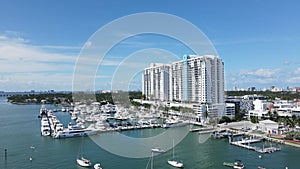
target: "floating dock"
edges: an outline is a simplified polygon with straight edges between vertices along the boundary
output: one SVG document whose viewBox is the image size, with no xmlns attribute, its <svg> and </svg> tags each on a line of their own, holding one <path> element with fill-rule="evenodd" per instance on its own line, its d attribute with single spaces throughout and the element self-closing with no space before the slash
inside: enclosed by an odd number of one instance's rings
<svg viewBox="0 0 300 169">
<path fill-rule="evenodd" d="M 230 144 L 240 147 L 250 150 L 251 150 L 261 153 L 271 153 L 276 151 L 280 151 L 282 149 L 274 147 L 262 148 L 257 147 L 249 145 L 252 143 L 256 143 L 261 141 L 264 139 L 246 139 L 248 140 L 244 140 L 238 141 L 230 142 Z"/>
</svg>

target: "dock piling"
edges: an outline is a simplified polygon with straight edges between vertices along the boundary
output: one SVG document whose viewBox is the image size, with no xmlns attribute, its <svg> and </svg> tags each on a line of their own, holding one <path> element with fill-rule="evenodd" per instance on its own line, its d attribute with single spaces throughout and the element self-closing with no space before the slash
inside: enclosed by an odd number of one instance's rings
<svg viewBox="0 0 300 169">
<path fill-rule="evenodd" d="M 7 149 L 5 147 L 4 152 L 5 155 L 4 156 L 5 158 L 5 162 L 7 159 Z"/>
</svg>

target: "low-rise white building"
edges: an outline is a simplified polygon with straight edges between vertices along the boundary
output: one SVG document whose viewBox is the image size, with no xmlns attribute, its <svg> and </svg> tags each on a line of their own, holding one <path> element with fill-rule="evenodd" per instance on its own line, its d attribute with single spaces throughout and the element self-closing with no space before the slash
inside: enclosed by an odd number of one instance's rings
<svg viewBox="0 0 300 169">
<path fill-rule="evenodd" d="M 265 100 L 261 100 L 257 99 L 253 101 L 254 109 L 255 110 L 249 110 L 248 113 L 248 118 L 250 119 L 251 115 L 252 116 L 260 118 L 264 117 L 268 117 L 268 110 L 269 112 L 268 108 L 274 103 L 268 102 Z"/>
<path fill-rule="evenodd" d="M 264 121 L 259 121 L 259 128 L 264 132 L 271 134 L 278 134 L 278 125 L 279 127 L 278 123 L 271 120 L 262 120 Z"/>
<path fill-rule="evenodd" d="M 226 103 L 225 117 L 226 116 L 230 118 L 233 118 L 235 115 L 235 104 L 233 103 Z"/>
</svg>

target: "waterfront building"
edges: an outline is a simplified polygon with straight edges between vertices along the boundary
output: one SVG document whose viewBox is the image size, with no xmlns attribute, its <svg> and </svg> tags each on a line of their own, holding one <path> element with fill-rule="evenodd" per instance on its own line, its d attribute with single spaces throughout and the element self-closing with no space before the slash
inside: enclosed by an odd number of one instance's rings
<svg viewBox="0 0 300 169">
<path fill-rule="evenodd" d="M 219 57 L 208 55 L 203 56 L 193 55 L 185 55 L 181 61 L 170 63 L 172 64 L 152 64 L 144 70 L 142 84 L 143 82 L 143 93 L 146 97 L 146 98 L 151 100 L 154 99 L 164 101 L 184 101 L 197 103 L 214 104 L 224 104 L 224 64 Z"/>
<path fill-rule="evenodd" d="M 251 116 L 257 117 L 260 118 L 264 117 L 268 117 L 268 113 L 273 105 L 272 103 L 265 100 L 261 100 L 257 99 L 253 101 L 254 109 L 248 111 L 248 115 L 247 113 L 249 120 Z"/>
<path fill-rule="evenodd" d="M 142 77 L 142 88 L 143 93 L 146 97 L 147 98 L 151 100 L 158 100 L 165 101 L 170 100 L 169 95 L 170 90 L 169 87 L 169 76 L 170 66 L 169 64 L 153 63 L 152 63 L 149 68 L 146 68 Z"/>
<path fill-rule="evenodd" d="M 235 103 L 228 103 L 224 104 L 226 105 L 225 117 L 226 116 L 230 118 L 233 118 L 234 117 L 236 112 L 235 111 Z"/>
<path fill-rule="evenodd" d="M 278 125 L 279 127 L 278 123 L 271 120 L 262 120 L 264 121 L 259 121 L 259 126 L 263 132 L 264 132 L 271 134 L 277 134 L 278 132 Z"/>
</svg>

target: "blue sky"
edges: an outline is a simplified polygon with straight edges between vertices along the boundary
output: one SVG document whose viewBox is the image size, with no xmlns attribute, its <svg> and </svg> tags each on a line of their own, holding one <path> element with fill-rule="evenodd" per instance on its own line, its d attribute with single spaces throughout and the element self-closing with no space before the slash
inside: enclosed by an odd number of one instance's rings
<svg viewBox="0 0 300 169">
<path fill-rule="evenodd" d="M 72 90 L 72 77 L 76 60 L 82 47 L 87 41 L 98 29 L 116 19 L 131 14 L 143 12 L 160 12 L 175 15 L 189 21 L 201 30 L 213 44 L 225 65 L 226 89 L 232 89 L 234 85 L 240 88 L 247 88 L 253 86 L 260 88 L 267 88 L 271 86 L 286 87 L 300 86 L 300 21 L 300 2 L 295 1 L 249 0 L 242 1 L 236 0 L 212 0 L 208 1 L 196 0 L 185 1 L 173 0 L 160 1 L 156 0 L 150 1 L 133 0 L 115 1 L 57 1 L 9 0 L 0 2 L 0 90 L 10 91 L 17 90 Z M 123 42 L 109 52 L 106 64 L 99 68 L 95 89 L 111 89 L 111 77 L 119 62 L 127 56 L 138 50 L 149 48 L 160 48 L 171 52 L 179 57 L 191 51 L 172 39 L 160 36 L 151 35 L 135 36 Z M 132 83 L 132 89 L 141 89 L 138 76 Z"/>
</svg>

